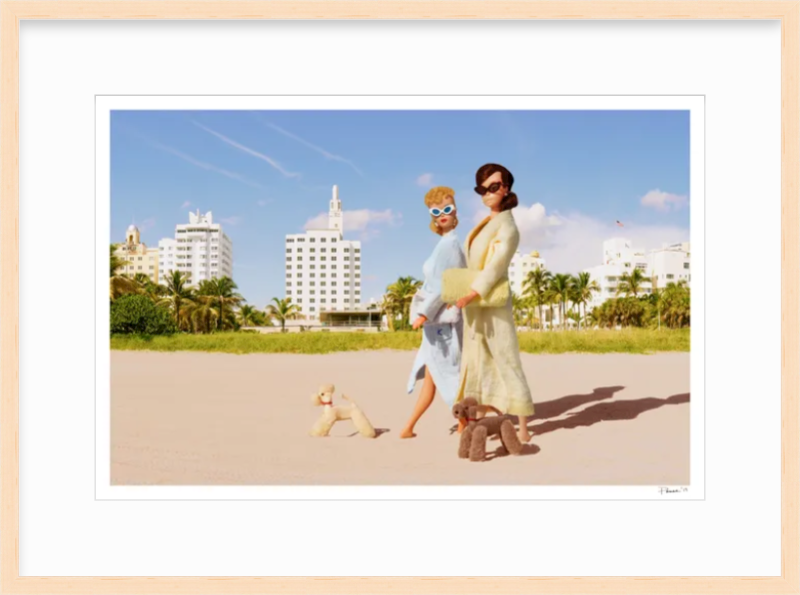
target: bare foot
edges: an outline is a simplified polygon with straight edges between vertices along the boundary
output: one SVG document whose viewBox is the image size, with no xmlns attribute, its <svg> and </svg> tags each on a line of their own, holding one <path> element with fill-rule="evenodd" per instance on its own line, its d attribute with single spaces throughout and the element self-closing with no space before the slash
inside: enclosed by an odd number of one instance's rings
<svg viewBox="0 0 800 595">
<path fill-rule="evenodd" d="M 409 429 L 405 429 L 399 434 L 399 438 L 403 439 L 416 437 L 416 435 L 413 431 Z"/>
<path fill-rule="evenodd" d="M 526 426 L 522 426 L 518 433 L 518 437 L 521 443 L 526 444 L 531 440 L 531 435 L 528 430 Z"/>
</svg>

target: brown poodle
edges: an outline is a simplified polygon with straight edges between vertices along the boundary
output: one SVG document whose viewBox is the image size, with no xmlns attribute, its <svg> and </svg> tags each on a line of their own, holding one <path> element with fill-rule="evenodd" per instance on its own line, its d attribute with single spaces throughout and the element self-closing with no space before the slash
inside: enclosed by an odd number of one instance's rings
<svg viewBox="0 0 800 595">
<path fill-rule="evenodd" d="M 466 427 L 461 435 L 458 453 L 459 458 L 468 458 L 472 461 L 484 461 L 486 454 L 486 441 L 490 436 L 499 435 L 501 441 L 506 450 L 513 455 L 518 455 L 523 451 L 523 446 L 510 419 L 497 416 L 485 417 L 486 409 L 478 403 L 476 399 L 469 397 L 453 405 L 453 416 L 461 422 L 466 422 Z"/>
</svg>

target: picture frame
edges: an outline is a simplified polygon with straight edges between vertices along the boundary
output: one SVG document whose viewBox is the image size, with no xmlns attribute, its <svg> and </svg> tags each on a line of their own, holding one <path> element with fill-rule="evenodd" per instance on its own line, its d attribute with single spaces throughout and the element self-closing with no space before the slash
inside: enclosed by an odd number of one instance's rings
<svg viewBox="0 0 800 595">
<path fill-rule="evenodd" d="M 576 593 L 580 592 L 659 593 L 800 593 L 800 441 L 799 426 L 800 354 L 798 330 L 800 307 L 800 7 L 798 0 L 751 2 L 723 1 L 518 1 L 482 2 L 473 0 L 437 2 L 351 0 L 294 2 L 290 1 L 102 1 L 0 1 L 2 71 L 0 107 L 2 178 L 0 233 L 2 259 L 1 346 L 2 406 L 0 410 L 2 501 L 0 556 L 0 586 L 3 593 L 231 593 L 386 593 L 413 592 L 422 594 L 477 593 Z M 438 577 L 36 577 L 19 575 L 19 141 L 19 24 L 27 19 L 152 19 L 339 19 L 343 20 L 436 19 L 444 20 L 543 19 L 645 19 L 649 20 L 756 19 L 780 20 L 782 29 L 781 66 L 781 197 L 782 212 L 781 337 L 782 484 L 781 491 L 781 577 L 491 577 L 448 576 Z"/>
</svg>

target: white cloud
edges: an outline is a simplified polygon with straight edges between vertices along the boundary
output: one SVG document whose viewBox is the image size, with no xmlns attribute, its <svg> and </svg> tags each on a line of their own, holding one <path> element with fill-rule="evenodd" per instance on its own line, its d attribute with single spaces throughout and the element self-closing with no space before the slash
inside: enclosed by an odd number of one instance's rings
<svg viewBox="0 0 800 595">
<path fill-rule="evenodd" d="M 402 215 L 389 209 L 382 211 L 374 211 L 366 209 L 345 211 L 343 213 L 344 232 L 360 232 L 360 240 L 368 240 L 380 234 L 376 226 L 387 225 L 392 226 L 400 224 L 402 220 Z M 327 229 L 329 224 L 329 218 L 327 213 L 321 213 L 306 222 L 303 229 Z"/>
<path fill-rule="evenodd" d="M 149 218 L 144 220 L 140 223 L 138 227 L 141 233 L 142 232 L 146 231 L 155 226 L 156 220 L 155 218 Z"/>
<path fill-rule="evenodd" d="M 626 222 L 626 228 L 620 229 L 613 221 L 604 222 L 577 212 L 564 215 L 558 213 L 548 214 L 544 205 L 537 203 L 531 205 L 521 204 L 512 211 L 520 233 L 520 253 L 537 250 L 544 259 L 548 270 L 573 274 L 585 269 L 602 264 L 602 246 L 604 241 L 616 237 L 630 239 L 634 248 L 647 251 L 661 247 L 663 243 L 674 243 L 689 240 L 689 229 L 677 226 L 659 225 L 638 225 Z M 476 224 L 486 216 L 487 210 L 478 199 L 466 202 L 473 210 L 472 223 Z M 459 235 L 466 240 L 469 230 L 463 229 Z"/>
<path fill-rule="evenodd" d="M 187 200 L 181 206 L 182 209 L 188 208 L 192 206 L 192 204 L 191 202 Z"/>
<path fill-rule="evenodd" d="M 242 217 L 238 216 L 230 216 L 232 217 L 222 218 L 220 220 L 221 223 L 229 225 L 234 226 L 238 224 L 242 221 Z"/>
<path fill-rule="evenodd" d="M 416 181 L 417 185 L 422 186 L 428 186 L 432 184 L 433 177 L 433 173 L 424 173 L 418 177 Z"/>
<path fill-rule="evenodd" d="M 648 192 L 641 200 L 641 204 L 646 207 L 654 208 L 657 210 L 667 212 L 671 210 L 678 210 L 688 204 L 688 197 L 684 195 L 678 195 L 661 191 L 657 189 Z"/>
</svg>

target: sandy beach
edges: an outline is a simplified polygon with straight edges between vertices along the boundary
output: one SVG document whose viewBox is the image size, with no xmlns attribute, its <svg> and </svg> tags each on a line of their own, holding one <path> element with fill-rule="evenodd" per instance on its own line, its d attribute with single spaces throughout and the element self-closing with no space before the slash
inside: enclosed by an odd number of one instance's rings
<svg viewBox="0 0 800 595">
<path fill-rule="evenodd" d="M 486 462 L 474 463 L 457 458 L 458 435 L 451 431 L 455 421 L 439 396 L 417 426 L 417 438 L 402 441 L 397 435 L 411 412 L 421 384 L 411 396 L 404 390 L 415 351 L 348 352 L 320 355 L 268 354 L 236 355 L 219 353 L 111 351 L 111 482 L 115 485 L 333 485 L 477 485 L 689 485 L 689 353 L 666 353 L 654 355 L 590 354 L 542 355 L 522 354 L 522 362 L 535 400 L 536 414 L 529 422 L 534 438 L 520 457 L 490 455 Z M 375 440 L 359 437 L 348 422 L 338 423 L 329 438 L 312 438 L 307 433 L 322 411 L 312 406 L 309 398 L 321 383 L 335 383 L 337 405 L 342 391 L 357 402 L 381 433 Z M 492 441 L 487 449 L 491 454 L 499 443 Z"/>
</svg>

